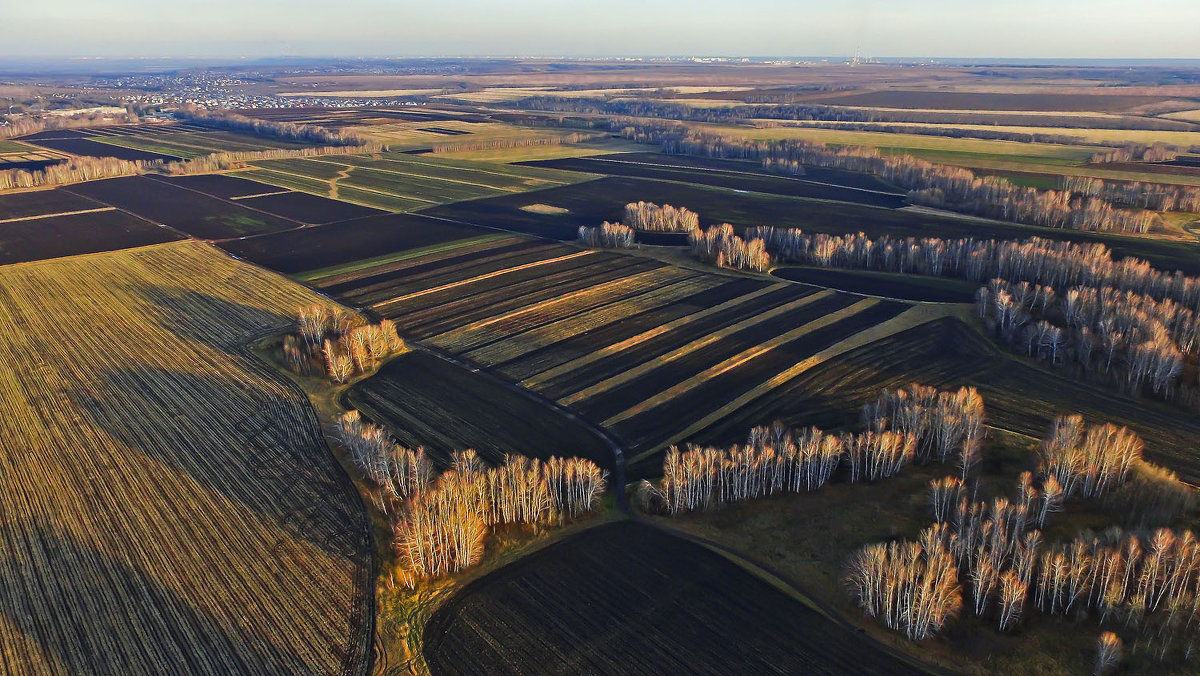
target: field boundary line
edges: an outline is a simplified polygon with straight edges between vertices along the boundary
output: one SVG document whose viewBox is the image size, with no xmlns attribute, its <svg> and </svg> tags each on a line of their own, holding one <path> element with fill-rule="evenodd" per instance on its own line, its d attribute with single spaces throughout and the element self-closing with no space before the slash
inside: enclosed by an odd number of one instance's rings
<svg viewBox="0 0 1200 676">
<path fill-rule="evenodd" d="M 656 408 L 690 391 L 709 379 L 719 376 L 786 343 L 850 317 L 857 315 L 882 301 L 872 298 L 866 298 L 839 310 L 817 318 L 732 356 L 645 400 L 641 403 L 611 417 L 602 423 L 604 426 L 615 425 L 639 414 Z"/>
<path fill-rule="evenodd" d="M 432 181 L 453 183 L 499 191 L 507 193 L 516 193 L 524 191 L 481 183 L 472 182 L 458 179 L 453 179 L 409 172 L 405 172 L 387 169 L 382 169 L 375 167 L 354 165 L 353 169 L 372 171 L 424 179 Z"/>
<path fill-rule="evenodd" d="M 676 319 L 585 355 L 569 361 L 525 379 L 518 384 L 524 387 L 535 388 L 556 377 L 588 365 L 608 356 L 639 344 L 677 328 L 694 322 L 766 294 L 787 287 L 786 283 L 770 285 Z"/>
<path fill-rule="evenodd" d="M 917 305 L 886 321 L 851 336 L 801 361 L 745 393 L 666 440 L 630 459 L 630 462 L 637 462 L 667 447 L 677 444 L 692 435 L 704 429 L 761 396 L 773 390 L 802 373 L 828 360 L 867 344 L 946 316 L 956 316 L 955 312 L 936 306 Z"/>
<path fill-rule="evenodd" d="M 498 171 L 493 168 L 487 169 L 471 167 L 460 167 L 455 165 L 430 163 L 423 166 L 433 166 L 452 169 L 469 172 L 489 174 L 493 175 L 526 180 L 537 180 L 564 186 L 574 184 L 571 182 L 545 178 L 524 176 L 517 174 Z M 414 160 L 402 160 L 390 157 L 380 160 L 386 162 L 391 162 L 402 165 L 411 164 L 422 164 L 418 161 Z M 472 161 L 470 160 L 458 160 L 461 161 Z M 503 165 L 506 166 L 515 166 L 513 165 Z M 538 167 L 540 170 L 545 168 Z M 587 172 L 577 172 L 580 173 L 589 173 Z"/>
<path fill-rule="evenodd" d="M 285 194 L 288 194 L 297 191 L 289 190 L 281 190 L 279 191 L 262 193 L 249 195 L 230 197 L 229 200 L 235 201 L 270 196 Z"/>
<path fill-rule="evenodd" d="M 12 218 L 0 220 L 0 224 L 29 221 L 55 217 L 66 216 L 112 211 L 117 211 L 116 207 L 110 206 L 98 208 L 49 214 Z"/>
<path fill-rule="evenodd" d="M 634 379 L 664 364 L 679 358 L 741 330 L 771 319 L 790 311 L 835 294 L 832 290 L 826 289 L 778 306 L 707 334 L 667 353 L 559 400 L 562 405 L 570 405 L 595 396 Z"/>
<path fill-rule="evenodd" d="M 668 169 L 679 171 L 684 170 L 697 170 L 707 173 L 720 174 L 743 175 L 772 178 L 777 178 L 795 182 L 837 188 L 895 197 L 904 197 L 905 193 L 883 191 L 799 178 L 791 176 L 723 169 L 695 167 L 613 159 L 600 157 L 588 158 L 593 161 Z"/>
<path fill-rule="evenodd" d="M 619 291 L 622 286 L 629 285 L 640 294 L 650 289 L 639 289 L 639 285 L 656 276 L 668 276 L 672 274 L 671 265 L 638 272 L 604 282 L 594 286 L 587 286 L 501 314 L 484 318 L 426 338 L 427 343 L 439 344 L 451 339 L 451 334 L 470 333 L 502 321 L 537 312 L 584 297 L 590 294 L 603 295 L 611 291 Z M 686 275 L 677 279 L 667 279 L 664 283 L 671 283 L 690 277 Z M 520 335 L 526 331 L 520 331 L 500 339 L 501 340 Z M 573 314 L 546 323 L 550 323 L 570 318 Z M 468 351 L 472 352 L 480 348 L 473 348 Z"/>
<path fill-rule="evenodd" d="M 549 259 L 538 261 L 517 266 L 442 285 L 428 289 L 411 293 L 372 305 L 369 307 L 373 310 L 432 293 L 503 275 L 509 273 L 584 256 L 597 252 L 590 250 L 585 250 Z"/>
</svg>

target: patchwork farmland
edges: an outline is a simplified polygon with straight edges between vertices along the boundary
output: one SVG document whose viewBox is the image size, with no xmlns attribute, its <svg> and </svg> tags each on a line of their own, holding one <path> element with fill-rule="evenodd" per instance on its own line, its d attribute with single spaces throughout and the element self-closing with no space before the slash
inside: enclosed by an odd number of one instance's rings
<svg viewBox="0 0 1200 676">
<path fill-rule="evenodd" d="M 405 337 L 518 385 L 607 429 L 635 459 L 647 461 L 669 444 L 705 439 L 706 430 L 737 410 L 754 410 L 759 401 L 809 368 L 864 342 L 925 321 L 944 311 L 893 301 L 673 265 L 658 260 L 479 231 L 455 239 L 359 261 L 310 259 L 311 270 L 287 270 L 323 293 L 393 321 Z M 411 412 L 396 419 L 384 404 L 387 380 L 400 374 L 375 375 L 357 396 L 397 430 L 413 425 Z M 289 249 L 283 241 L 314 235 L 315 229 L 269 235 L 279 241 L 259 253 Z M 226 245 L 237 254 L 254 259 L 255 238 Z M 334 232 L 370 222 L 322 226 Z M 432 227 L 453 225 L 420 218 Z"/>
</svg>

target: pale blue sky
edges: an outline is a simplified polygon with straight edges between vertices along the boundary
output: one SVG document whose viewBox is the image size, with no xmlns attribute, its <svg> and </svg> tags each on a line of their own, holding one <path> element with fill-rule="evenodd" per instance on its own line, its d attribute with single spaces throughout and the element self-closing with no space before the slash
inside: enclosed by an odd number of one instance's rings
<svg viewBox="0 0 1200 676">
<path fill-rule="evenodd" d="M 866 56 L 1200 58 L 1200 0 L 1013 0 L 983 3 L 972 0 L 585 0 L 155 0 L 0 0 L 0 57 L 109 56 L 279 56 L 547 55 L 558 56 L 658 55 L 847 55 L 860 45 Z"/>
</svg>

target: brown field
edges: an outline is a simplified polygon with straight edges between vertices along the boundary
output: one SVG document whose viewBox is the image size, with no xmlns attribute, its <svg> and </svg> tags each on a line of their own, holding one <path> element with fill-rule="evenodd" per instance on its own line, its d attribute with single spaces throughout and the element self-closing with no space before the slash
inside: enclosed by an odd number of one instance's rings
<svg viewBox="0 0 1200 676">
<path fill-rule="evenodd" d="M 246 345 L 256 336 L 285 329 L 297 304 L 322 302 L 318 295 L 274 275 L 236 261 L 202 243 L 187 242 L 0 268 L 0 321 L 12 329 L 0 346 L 1 437 L 0 524 L 0 671 L 7 673 L 366 673 L 370 660 L 372 613 L 370 546 L 361 501 L 330 454 L 305 395 L 250 353 Z"/>
</svg>

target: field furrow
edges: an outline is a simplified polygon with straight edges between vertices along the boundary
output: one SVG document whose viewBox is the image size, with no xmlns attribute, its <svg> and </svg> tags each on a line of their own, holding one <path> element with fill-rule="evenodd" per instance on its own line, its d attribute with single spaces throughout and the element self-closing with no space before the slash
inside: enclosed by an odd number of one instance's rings
<svg viewBox="0 0 1200 676">
<path fill-rule="evenodd" d="M 522 357 L 529 353 L 596 328 L 618 322 L 637 313 L 663 306 L 712 287 L 717 283 L 713 278 L 705 276 L 684 276 L 675 280 L 656 280 L 653 286 L 642 289 L 632 296 L 622 299 L 618 296 L 605 305 L 556 321 L 551 322 L 468 353 L 467 357 L 476 363 L 494 365 Z"/>
<path fill-rule="evenodd" d="M 767 321 L 788 311 L 833 295 L 835 292 L 825 290 L 803 297 L 721 328 L 661 355 L 655 360 L 644 363 L 559 400 L 560 405 L 573 405 L 598 395 L 619 385 L 630 382 L 656 368 L 720 340 L 745 328 Z"/>
<path fill-rule="evenodd" d="M 692 274 L 669 266 L 660 265 L 652 267 L 644 263 L 631 265 L 628 274 L 606 282 L 534 304 L 504 315 L 480 320 L 431 338 L 431 343 L 456 353 L 465 353 L 553 321 L 604 306 L 629 296 L 640 294 L 655 285 L 669 284 Z"/>
</svg>

